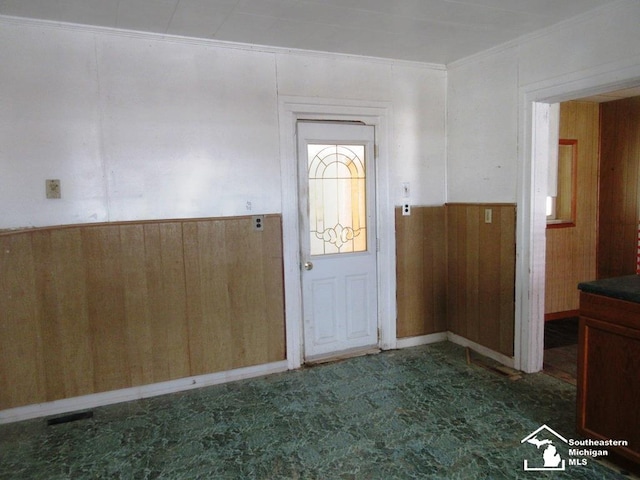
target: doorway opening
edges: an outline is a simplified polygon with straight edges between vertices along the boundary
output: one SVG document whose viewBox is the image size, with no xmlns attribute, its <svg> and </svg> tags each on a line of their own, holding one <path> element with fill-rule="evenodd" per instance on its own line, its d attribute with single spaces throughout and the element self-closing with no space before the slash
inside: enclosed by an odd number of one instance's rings
<svg viewBox="0 0 640 480">
<path fill-rule="evenodd" d="M 638 94 L 639 79 L 636 71 L 634 76 L 629 79 L 607 83 L 600 78 L 583 79 L 579 81 L 541 89 L 533 88 L 529 93 L 523 92 L 529 118 L 524 120 L 524 125 L 531 125 L 531 136 L 524 130 L 524 143 L 528 145 L 525 154 L 524 164 L 531 166 L 530 171 L 525 168 L 524 185 L 529 187 L 523 189 L 523 223 L 520 227 L 524 255 L 519 260 L 526 262 L 520 266 L 530 272 L 520 277 L 518 289 L 526 298 L 521 297 L 517 321 L 520 325 L 516 340 L 519 350 L 517 360 L 521 369 L 528 372 L 543 370 L 545 347 L 545 314 L 554 313 L 547 310 L 546 273 L 553 254 L 547 243 L 547 200 L 550 135 L 549 111 L 552 104 L 562 102 L 579 101 L 599 103 Z M 561 311 L 556 319 L 577 317 L 577 307 Z M 595 279 L 597 274 L 595 268 L 589 278 L 582 278 L 572 285 L 577 292 L 577 283 Z M 575 319 L 566 321 L 568 330 L 575 330 Z M 553 340 L 554 333 L 549 333 L 551 339 L 546 345 L 557 345 L 559 340 Z M 594 244 L 591 251 L 594 256 L 596 248 Z"/>
<path fill-rule="evenodd" d="M 546 241 L 544 371 L 575 384 L 577 359 L 579 300 L 579 291 L 577 286 L 580 282 L 635 273 L 636 256 L 637 204 L 637 188 L 639 160 L 633 152 L 638 151 L 638 120 L 640 116 L 640 87 L 564 102 L 559 105 L 558 160 L 549 165 L 550 175 L 548 197 L 568 206 L 564 215 L 550 215 L 547 220 Z M 622 213 L 621 208 L 633 210 Z M 628 229 L 626 237 L 620 232 Z M 615 174 L 622 169 L 626 174 Z"/>
<path fill-rule="evenodd" d="M 578 329 L 579 317 L 575 316 L 545 322 L 544 333 L 544 355 L 543 372 L 572 384 L 576 386 L 577 380 L 578 336 Z"/>
</svg>

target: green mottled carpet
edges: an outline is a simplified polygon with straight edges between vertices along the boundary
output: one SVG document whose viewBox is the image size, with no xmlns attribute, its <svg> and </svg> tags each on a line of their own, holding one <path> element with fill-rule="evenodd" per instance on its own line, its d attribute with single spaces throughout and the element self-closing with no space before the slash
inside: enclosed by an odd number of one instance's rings
<svg viewBox="0 0 640 480">
<path fill-rule="evenodd" d="M 444 343 L 366 356 L 275 375 L 171 395 L 95 409 L 92 418 L 48 427 L 44 419 L 0 426 L 0 478 L 5 479 L 409 479 L 447 478 L 474 479 L 528 478 L 579 479 L 625 478 L 620 474 L 590 459 L 586 466 L 567 465 L 565 472 L 523 472 L 523 459 L 533 462 L 542 456 L 535 446 L 520 441 L 544 423 L 567 438 L 575 438 L 575 387 L 544 374 L 525 375 L 516 382 L 473 364 L 467 365 L 464 348 Z M 568 446 L 556 441 L 561 458 L 568 458 Z"/>
</svg>

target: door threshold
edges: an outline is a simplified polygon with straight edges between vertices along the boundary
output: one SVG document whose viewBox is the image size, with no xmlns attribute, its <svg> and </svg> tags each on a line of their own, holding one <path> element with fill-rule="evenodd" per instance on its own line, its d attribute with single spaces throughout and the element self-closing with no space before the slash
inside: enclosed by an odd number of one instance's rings
<svg viewBox="0 0 640 480">
<path fill-rule="evenodd" d="M 363 356 L 380 353 L 381 349 L 376 346 L 368 346 L 366 347 L 361 347 L 323 354 L 315 355 L 305 359 L 305 365 L 309 366 L 332 362 L 360 356 Z"/>
</svg>

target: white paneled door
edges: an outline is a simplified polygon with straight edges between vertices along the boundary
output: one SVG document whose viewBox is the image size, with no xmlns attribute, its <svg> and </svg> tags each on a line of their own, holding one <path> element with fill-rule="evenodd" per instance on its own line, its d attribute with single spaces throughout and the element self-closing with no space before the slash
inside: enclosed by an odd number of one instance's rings
<svg viewBox="0 0 640 480">
<path fill-rule="evenodd" d="M 298 141 L 301 249 L 301 268 L 303 295 L 304 347 L 305 361 L 378 345 L 377 282 L 374 141 L 374 127 L 358 124 L 342 123 L 298 122 Z"/>
</svg>

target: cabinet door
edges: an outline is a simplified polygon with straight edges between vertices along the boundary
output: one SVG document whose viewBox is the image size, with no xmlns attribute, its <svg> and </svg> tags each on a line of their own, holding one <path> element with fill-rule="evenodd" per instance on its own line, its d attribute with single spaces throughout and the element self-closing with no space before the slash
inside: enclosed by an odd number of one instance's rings
<svg viewBox="0 0 640 480">
<path fill-rule="evenodd" d="M 612 450 L 640 464 L 640 411 L 637 407 L 640 403 L 640 330 L 630 328 L 605 322 L 586 316 L 581 316 L 578 367 L 578 390 L 577 394 L 578 410 L 578 431 L 585 436 L 598 439 L 628 440 L 630 446 Z"/>
</svg>

